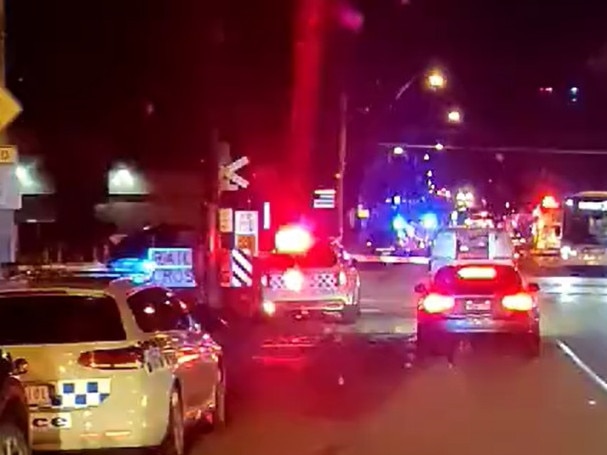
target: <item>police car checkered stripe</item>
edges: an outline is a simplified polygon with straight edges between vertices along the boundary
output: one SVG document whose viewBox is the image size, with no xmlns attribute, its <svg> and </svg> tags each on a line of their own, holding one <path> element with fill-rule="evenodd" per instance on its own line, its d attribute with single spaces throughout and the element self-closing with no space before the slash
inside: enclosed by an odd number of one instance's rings
<svg viewBox="0 0 607 455">
<path fill-rule="evenodd" d="M 252 285 L 253 281 L 252 277 L 253 267 L 251 260 L 239 250 L 231 250 L 232 266 L 231 283 L 232 287 L 247 287 Z"/>
<path fill-rule="evenodd" d="M 107 378 L 102 379 L 81 379 L 58 381 L 56 390 L 57 402 L 53 405 L 63 408 L 82 408 L 98 406 L 106 400 L 110 396 L 111 390 L 111 380 Z"/>
<path fill-rule="evenodd" d="M 305 275 L 305 281 L 304 288 L 320 290 L 331 290 L 337 288 L 337 276 L 333 273 L 315 273 L 310 275 Z M 272 289 L 283 289 L 286 287 L 282 275 L 272 274 L 269 280 L 269 287 Z"/>
</svg>

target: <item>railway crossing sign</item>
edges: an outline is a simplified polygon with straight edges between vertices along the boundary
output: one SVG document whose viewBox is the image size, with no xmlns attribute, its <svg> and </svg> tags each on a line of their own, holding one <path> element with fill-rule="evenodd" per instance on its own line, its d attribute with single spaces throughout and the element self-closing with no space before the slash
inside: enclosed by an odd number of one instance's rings
<svg viewBox="0 0 607 455">
<path fill-rule="evenodd" d="M 221 166 L 220 171 L 221 187 L 223 191 L 235 191 L 241 188 L 246 189 L 249 185 L 249 181 L 236 173 L 250 163 L 249 157 L 244 156 L 226 165 Z"/>
</svg>

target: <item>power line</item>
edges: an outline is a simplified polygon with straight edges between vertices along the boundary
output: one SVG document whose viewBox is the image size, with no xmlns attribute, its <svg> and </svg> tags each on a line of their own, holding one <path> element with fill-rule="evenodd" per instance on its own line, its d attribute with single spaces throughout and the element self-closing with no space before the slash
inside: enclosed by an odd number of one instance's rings
<svg viewBox="0 0 607 455">
<path fill-rule="evenodd" d="M 607 155 L 607 149 L 572 149 L 544 147 L 522 146 L 454 146 L 441 144 L 440 150 L 437 149 L 437 144 L 410 144 L 399 142 L 381 142 L 380 146 L 389 148 L 400 147 L 406 149 L 412 149 L 435 150 L 442 152 L 455 151 L 465 151 L 489 153 L 519 153 L 542 154 L 579 155 Z"/>
</svg>

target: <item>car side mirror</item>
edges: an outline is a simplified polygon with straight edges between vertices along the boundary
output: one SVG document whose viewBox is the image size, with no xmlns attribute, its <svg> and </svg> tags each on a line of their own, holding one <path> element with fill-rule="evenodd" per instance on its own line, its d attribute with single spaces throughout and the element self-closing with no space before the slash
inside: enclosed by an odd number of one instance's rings
<svg viewBox="0 0 607 455">
<path fill-rule="evenodd" d="M 528 293 L 529 292 L 536 293 L 540 291 L 540 287 L 538 283 L 529 283 L 527 286 Z"/>
<path fill-rule="evenodd" d="M 21 375 L 27 373 L 29 369 L 29 365 L 27 361 L 23 358 L 17 358 L 13 363 L 13 374 L 16 375 Z"/>
<path fill-rule="evenodd" d="M 421 283 L 417 283 L 414 288 L 414 292 L 419 294 L 423 294 L 427 292 L 427 288 L 426 288 L 425 284 Z"/>
</svg>

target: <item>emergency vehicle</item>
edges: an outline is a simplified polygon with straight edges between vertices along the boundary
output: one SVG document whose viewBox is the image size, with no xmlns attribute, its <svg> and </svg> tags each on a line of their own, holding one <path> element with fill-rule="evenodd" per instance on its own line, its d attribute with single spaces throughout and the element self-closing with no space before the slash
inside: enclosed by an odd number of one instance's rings
<svg viewBox="0 0 607 455">
<path fill-rule="evenodd" d="M 183 455 L 185 451 L 184 431 L 196 423 L 204 422 L 220 428 L 225 422 L 226 378 L 221 348 L 191 315 L 186 305 L 170 291 L 151 282 L 148 275 L 140 274 L 126 277 L 118 273 L 97 271 L 82 273 L 73 270 L 44 268 L 32 268 L 17 273 L 0 287 L 0 346 L 19 366 L 19 376 L 24 386 L 29 407 L 34 451 L 79 451 L 93 449 L 140 448 L 160 449 L 160 453 Z"/>
<path fill-rule="evenodd" d="M 300 318 L 311 315 L 338 316 L 344 323 L 354 323 L 360 315 L 360 276 L 346 252 L 333 242 L 327 239 L 316 239 L 304 226 L 291 225 L 280 229 L 275 236 L 275 250 L 261 258 L 262 275 L 261 280 L 261 298 L 262 312 L 268 320 L 283 315 L 290 315 Z"/>
<path fill-rule="evenodd" d="M 432 254 L 430 278 L 427 283 L 420 283 L 413 289 L 419 296 L 417 307 L 417 344 L 420 355 L 437 353 L 452 348 L 461 337 L 475 334 L 508 334 L 523 342 L 524 352 L 533 358 L 540 354 L 540 341 L 539 309 L 537 299 L 538 285 L 534 283 L 526 284 L 516 266 L 513 247 L 507 232 L 495 230 L 481 230 L 477 231 L 458 229 L 448 229 L 437 236 Z"/>
<path fill-rule="evenodd" d="M 561 206 L 557 200 L 552 196 L 548 195 L 543 198 L 540 204 L 535 207 L 532 214 L 533 216 L 532 233 L 533 239 L 533 246 L 535 254 L 550 254 L 558 256 L 561 245 L 563 211 Z"/>
</svg>

